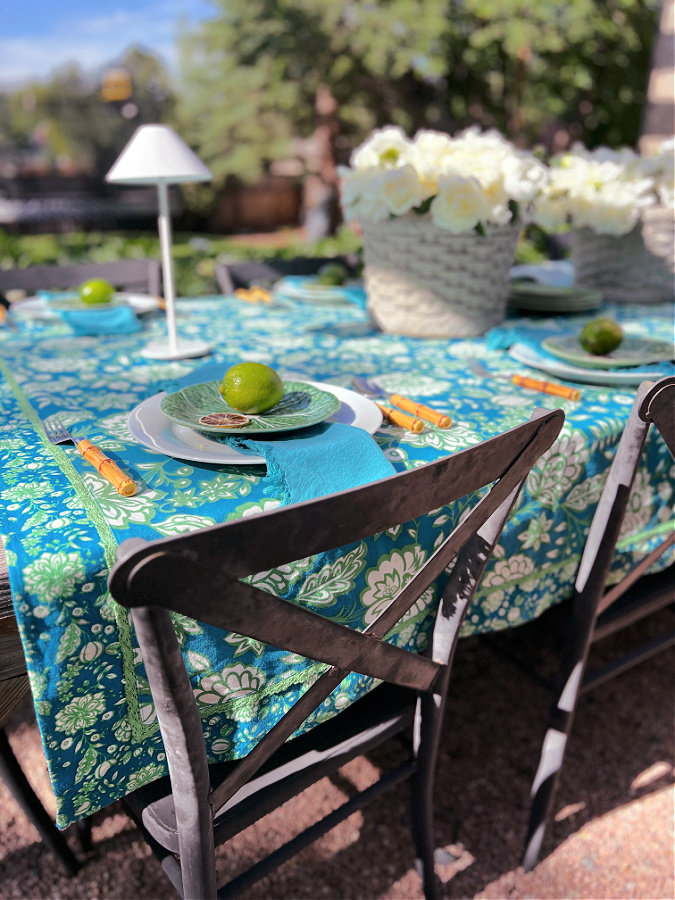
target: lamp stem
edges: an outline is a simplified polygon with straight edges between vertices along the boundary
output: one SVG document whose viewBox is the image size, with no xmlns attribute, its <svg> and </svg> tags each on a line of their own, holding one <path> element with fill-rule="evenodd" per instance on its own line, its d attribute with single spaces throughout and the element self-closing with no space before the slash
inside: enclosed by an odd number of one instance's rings
<svg viewBox="0 0 675 900">
<path fill-rule="evenodd" d="M 159 212 L 158 223 L 162 263 L 164 298 L 165 302 L 169 349 L 173 352 L 177 352 L 177 337 L 175 313 L 175 296 L 173 262 L 171 248 L 172 242 L 168 184 L 164 181 L 158 181 Z"/>
</svg>

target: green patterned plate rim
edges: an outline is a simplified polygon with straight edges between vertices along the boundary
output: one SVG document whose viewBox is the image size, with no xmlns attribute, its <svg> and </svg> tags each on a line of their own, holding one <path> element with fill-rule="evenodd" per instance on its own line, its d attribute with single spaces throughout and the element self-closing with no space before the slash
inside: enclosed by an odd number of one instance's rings
<svg viewBox="0 0 675 900">
<path fill-rule="evenodd" d="M 577 335 L 560 335 L 545 339 L 541 344 L 544 350 L 556 357 L 585 368 L 607 369 L 632 367 L 675 359 L 675 345 L 667 341 L 625 337 L 617 349 L 606 355 L 594 355 L 585 350 L 581 345 Z"/>
<path fill-rule="evenodd" d="M 225 402 L 218 388 L 220 382 L 212 381 L 187 387 L 163 398 L 160 405 L 161 412 L 172 421 L 200 432 L 217 435 L 223 437 L 246 434 L 268 434 L 301 429 L 321 422 L 328 418 L 340 408 L 341 402 L 335 395 L 304 382 L 284 381 L 284 396 L 276 406 L 261 415 L 249 415 L 250 422 L 244 426 L 236 428 L 226 428 L 203 425 L 199 421 L 202 416 L 220 412 L 237 412 Z"/>
</svg>

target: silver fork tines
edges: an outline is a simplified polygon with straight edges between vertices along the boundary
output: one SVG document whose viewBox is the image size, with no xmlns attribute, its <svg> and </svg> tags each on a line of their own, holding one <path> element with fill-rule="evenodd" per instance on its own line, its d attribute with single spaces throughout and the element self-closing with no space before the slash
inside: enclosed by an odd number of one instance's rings
<svg viewBox="0 0 675 900">
<path fill-rule="evenodd" d="M 52 444 L 57 444 L 69 441 L 75 442 L 69 431 L 66 429 L 58 415 L 54 415 L 43 420 L 43 426 L 48 439 Z"/>
</svg>

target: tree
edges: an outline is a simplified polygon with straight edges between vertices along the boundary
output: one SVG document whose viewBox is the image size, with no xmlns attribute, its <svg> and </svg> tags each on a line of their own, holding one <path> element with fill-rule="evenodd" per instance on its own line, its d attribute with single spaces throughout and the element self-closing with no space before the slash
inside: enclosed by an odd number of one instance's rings
<svg viewBox="0 0 675 900">
<path fill-rule="evenodd" d="M 27 151 L 39 143 L 45 165 L 55 165 L 59 159 L 68 158 L 75 169 L 104 176 L 135 129 L 142 123 L 166 121 L 173 113 L 174 99 L 166 70 L 156 57 L 137 48 L 130 48 L 115 65 L 129 73 L 132 92 L 124 103 L 104 102 L 100 94 L 101 77 L 86 74 L 74 63 L 56 70 L 47 82 L 26 86 L 5 97 L 0 107 L 0 134 L 4 131 L 6 144 L 11 143 L 14 149 Z"/>
<path fill-rule="evenodd" d="M 562 137 L 583 139 L 590 147 L 599 143 L 635 145 L 646 85 L 651 43 L 656 29 L 659 0 L 354 0 L 335 4 L 320 0 L 213 0 L 217 13 L 183 41 L 183 87 L 178 114 L 184 130 L 221 183 L 233 176 L 249 181 L 259 178 L 271 161 L 289 153 L 294 139 L 312 137 L 319 123 L 317 110 L 329 95 L 335 103 L 334 121 L 328 129 L 335 162 L 345 162 L 351 148 L 373 128 L 395 122 L 411 133 L 424 126 L 452 132 L 472 124 L 497 128 L 522 145 L 543 142 L 550 147 Z"/>
</svg>

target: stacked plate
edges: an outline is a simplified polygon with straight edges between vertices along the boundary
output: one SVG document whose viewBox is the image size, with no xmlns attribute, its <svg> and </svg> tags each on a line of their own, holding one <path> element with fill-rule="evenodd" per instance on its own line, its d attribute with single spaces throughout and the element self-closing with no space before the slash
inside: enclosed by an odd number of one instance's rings
<svg viewBox="0 0 675 900">
<path fill-rule="evenodd" d="M 138 442 L 152 450 L 183 460 L 216 464 L 257 465 L 266 463 L 263 456 L 243 453 L 222 440 L 223 436 L 240 436 L 258 439 L 301 429 L 325 420 L 360 427 L 372 435 L 382 424 L 382 415 L 377 405 L 367 398 L 343 387 L 313 382 L 284 382 L 284 399 L 269 412 L 259 416 L 250 416 L 246 426 L 226 428 L 205 424 L 200 420 L 215 413 L 233 412 L 218 392 L 218 382 L 213 381 L 189 386 L 172 394 L 160 393 L 142 402 L 130 413 L 127 421 L 131 434 Z"/>
<path fill-rule="evenodd" d="M 600 292 L 579 287 L 552 285 L 523 280 L 512 280 L 509 290 L 508 308 L 517 312 L 555 315 L 568 314 L 579 314 L 597 309 L 602 304 L 602 296 Z"/>
</svg>

